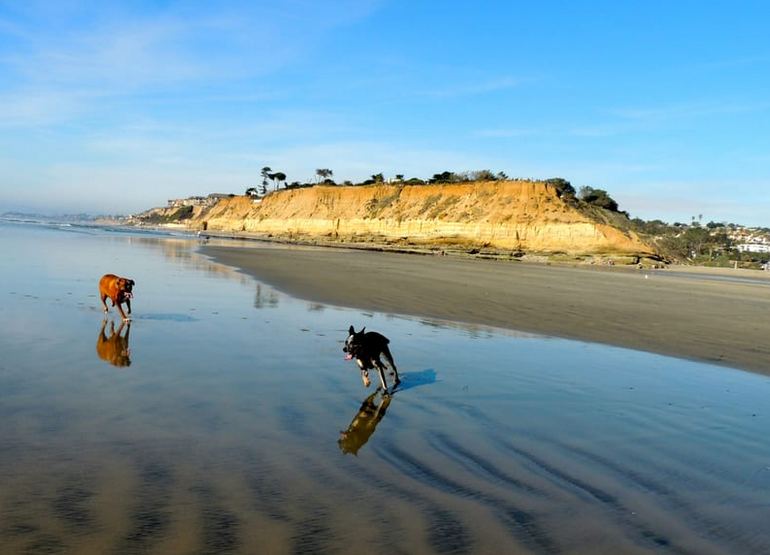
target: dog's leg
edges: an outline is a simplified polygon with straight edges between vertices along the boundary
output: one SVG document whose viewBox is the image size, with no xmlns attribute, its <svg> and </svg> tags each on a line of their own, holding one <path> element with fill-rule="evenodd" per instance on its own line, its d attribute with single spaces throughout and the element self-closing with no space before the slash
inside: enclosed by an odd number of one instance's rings
<svg viewBox="0 0 770 555">
<path fill-rule="evenodd" d="M 379 361 L 375 361 L 375 365 L 377 369 L 380 378 L 383 391 L 387 393 L 387 385 L 385 379 L 385 366 Z"/>
<path fill-rule="evenodd" d="M 365 364 L 360 358 L 356 358 L 355 360 L 361 371 L 361 376 L 364 386 L 368 388 L 371 383 L 368 374 L 368 370 Z"/>
<path fill-rule="evenodd" d="M 393 372 L 394 376 L 394 387 L 398 385 L 401 381 L 399 377 L 398 371 L 395 364 L 391 352 L 386 344 L 383 348 L 382 352 Z"/>
<path fill-rule="evenodd" d="M 115 304 L 115 305 L 120 313 L 123 320 L 126 321 L 129 319 L 123 310 L 120 302 L 119 302 Z"/>
<path fill-rule="evenodd" d="M 130 299 L 127 298 L 125 301 L 125 302 L 127 306 L 129 316 L 131 313 L 131 304 Z"/>
<path fill-rule="evenodd" d="M 104 312 L 107 313 L 109 309 L 105 301 L 107 297 L 106 295 L 100 295 L 101 301 L 102 304 L 104 308 Z"/>
</svg>

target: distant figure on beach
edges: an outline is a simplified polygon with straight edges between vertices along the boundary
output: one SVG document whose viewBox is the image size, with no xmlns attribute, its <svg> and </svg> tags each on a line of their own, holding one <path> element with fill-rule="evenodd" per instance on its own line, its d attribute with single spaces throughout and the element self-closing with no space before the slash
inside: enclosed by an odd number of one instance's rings
<svg viewBox="0 0 770 555">
<path fill-rule="evenodd" d="M 131 365 L 129 344 L 130 322 L 126 321 L 122 321 L 116 333 L 114 320 L 110 322 L 110 332 L 109 337 L 105 332 L 107 321 L 106 317 L 102 323 L 101 329 L 97 338 L 96 351 L 99 357 L 103 360 L 117 367 L 127 367 Z M 125 335 L 121 334 L 125 326 Z"/>
<path fill-rule="evenodd" d="M 380 392 L 379 388 L 364 400 L 358 412 L 354 417 L 346 430 L 340 432 L 340 437 L 338 440 L 338 446 L 343 453 L 356 455 L 360 449 L 369 439 L 374 432 L 378 424 L 383 418 L 393 397 L 385 391 L 381 392 L 381 397 L 378 404 L 374 400 Z"/>
</svg>

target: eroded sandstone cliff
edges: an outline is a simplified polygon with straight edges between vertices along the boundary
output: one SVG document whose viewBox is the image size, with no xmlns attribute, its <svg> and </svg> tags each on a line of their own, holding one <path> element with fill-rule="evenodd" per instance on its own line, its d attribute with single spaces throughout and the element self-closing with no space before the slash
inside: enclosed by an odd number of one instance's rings
<svg viewBox="0 0 770 555">
<path fill-rule="evenodd" d="M 337 240 L 376 240 L 417 245 L 474 247 L 529 252 L 583 254 L 612 254 L 649 255 L 655 250 L 634 233 L 611 224 L 611 219 L 564 201 L 553 186 L 544 182 L 524 181 L 496 181 L 455 184 L 419 185 L 324 186 L 277 191 L 256 202 L 250 198 L 238 196 L 222 200 L 210 209 L 196 214 L 186 222 L 191 228 L 215 231 L 244 232 L 279 237 Z"/>
<path fill-rule="evenodd" d="M 193 207 L 180 212 L 179 208 L 157 208 L 139 216 L 139 220 L 147 223 L 165 225 L 183 225 L 191 229 L 253 234 L 270 237 L 312 241 L 369 242 L 437 247 L 483 248 L 505 251 L 531 253 L 566 253 L 572 255 L 620 255 L 653 256 L 655 249 L 623 225 L 624 218 L 618 214 L 565 201 L 550 183 L 531 181 L 496 181 L 453 184 L 421 185 L 322 186 L 276 191 L 259 201 L 243 196 L 226 197 L 210 208 Z"/>
</svg>

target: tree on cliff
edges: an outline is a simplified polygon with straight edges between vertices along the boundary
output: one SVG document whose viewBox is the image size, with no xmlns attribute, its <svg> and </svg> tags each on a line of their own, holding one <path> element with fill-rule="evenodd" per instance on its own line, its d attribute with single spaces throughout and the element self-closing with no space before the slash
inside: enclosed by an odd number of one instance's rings
<svg viewBox="0 0 770 555">
<path fill-rule="evenodd" d="M 468 179 L 471 181 L 496 181 L 498 178 L 492 171 L 487 169 L 482 169 L 484 170 L 479 170 L 468 172 Z"/>
<path fill-rule="evenodd" d="M 457 176 L 455 173 L 448 171 L 443 172 L 434 174 L 432 178 L 429 181 L 429 183 L 448 183 L 457 181 Z"/>
<path fill-rule="evenodd" d="M 545 180 L 546 184 L 553 186 L 556 190 L 558 196 L 568 201 L 575 201 L 575 190 L 569 181 L 562 178 L 550 178 Z"/>
<path fill-rule="evenodd" d="M 262 190 L 260 191 L 262 195 L 266 194 L 267 190 L 267 181 L 269 178 L 270 172 L 272 172 L 272 168 L 266 166 L 261 169 L 261 175 L 263 179 L 262 182 Z"/>
<path fill-rule="evenodd" d="M 597 189 L 587 186 L 585 186 L 580 188 L 578 195 L 579 199 L 587 203 L 612 211 L 617 212 L 618 210 L 618 205 L 616 201 L 610 197 L 606 190 Z"/>
<path fill-rule="evenodd" d="M 274 182 L 274 186 L 276 190 L 277 190 L 281 182 L 285 182 L 287 177 L 285 173 L 281 172 L 276 172 L 268 175 L 269 178 Z"/>
<path fill-rule="evenodd" d="M 331 178 L 333 174 L 333 170 L 326 168 L 319 168 L 321 169 L 316 169 L 316 174 L 318 182 L 319 181 L 325 180 Z"/>
</svg>

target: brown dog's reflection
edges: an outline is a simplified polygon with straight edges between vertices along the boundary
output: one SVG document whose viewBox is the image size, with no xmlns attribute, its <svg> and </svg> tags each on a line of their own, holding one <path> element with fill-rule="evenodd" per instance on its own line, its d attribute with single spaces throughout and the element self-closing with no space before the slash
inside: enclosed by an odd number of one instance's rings
<svg viewBox="0 0 770 555">
<path fill-rule="evenodd" d="M 117 367 L 125 367 L 130 366 L 131 362 L 130 358 L 129 339 L 130 329 L 131 325 L 130 321 L 123 320 L 116 331 L 114 321 L 110 321 L 110 331 L 108 337 L 105 331 L 108 319 L 104 319 L 102 325 L 97 341 L 96 348 L 96 352 L 101 359 Z M 125 334 L 122 333 L 125 327 Z"/>
<path fill-rule="evenodd" d="M 360 408 L 345 431 L 341 431 L 338 443 L 339 447 L 343 453 L 356 455 L 359 450 L 369 439 L 374 432 L 378 424 L 383 418 L 392 399 L 391 395 L 383 391 L 379 389 L 367 397 L 363 402 Z M 374 399 L 380 394 L 379 403 Z"/>
</svg>

